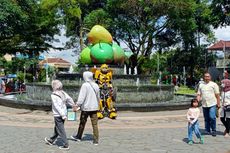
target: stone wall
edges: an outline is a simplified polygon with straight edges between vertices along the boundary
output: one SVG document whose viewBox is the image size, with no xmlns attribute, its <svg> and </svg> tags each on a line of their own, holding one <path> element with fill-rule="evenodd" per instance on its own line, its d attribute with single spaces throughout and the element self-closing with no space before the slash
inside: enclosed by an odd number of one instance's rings
<svg viewBox="0 0 230 153">
<path fill-rule="evenodd" d="M 142 85 L 151 85 L 151 76 L 137 75 L 118 75 L 114 74 L 112 80 L 112 82 L 114 86 L 125 85 L 131 85 L 135 86 Z M 81 85 L 83 83 L 83 79 L 82 74 L 77 74 L 77 73 L 75 74 L 58 74 L 57 73 L 56 78 L 62 81 L 64 85 L 65 84 L 74 84 Z"/>
<path fill-rule="evenodd" d="M 163 102 L 174 99 L 173 98 L 174 92 L 174 87 L 170 85 L 166 86 L 146 85 L 132 86 L 134 85 L 120 85 L 115 87 L 117 90 L 117 99 L 116 103 L 152 103 Z M 39 101 L 50 102 L 51 102 L 51 100 L 50 96 L 52 92 L 51 90 L 51 86 L 50 85 L 42 84 L 37 84 L 33 83 L 35 84 L 27 84 L 27 90 L 26 97 L 29 101 L 33 102 L 33 100 Z M 66 84 L 64 84 L 64 89 L 76 102 L 79 93 L 80 87 L 80 85 Z"/>
</svg>

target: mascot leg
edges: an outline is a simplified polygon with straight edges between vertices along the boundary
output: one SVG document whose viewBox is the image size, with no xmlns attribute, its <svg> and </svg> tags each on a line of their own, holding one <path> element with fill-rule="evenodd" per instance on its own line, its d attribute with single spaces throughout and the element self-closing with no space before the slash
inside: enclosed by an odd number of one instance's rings
<svg viewBox="0 0 230 153">
<path fill-rule="evenodd" d="M 116 119 L 117 115 L 117 113 L 113 105 L 113 102 L 111 97 L 110 96 L 107 100 L 108 112 L 108 117 L 111 119 Z"/>
<path fill-rule="evenodd" d="M 103 102 L 104 101 L 100 100 L 99 105 L 99 112 L 98 110 L 97 115 L 98 119 L 103 119 L 104 117 L 104 111 Z"/>
</svg>

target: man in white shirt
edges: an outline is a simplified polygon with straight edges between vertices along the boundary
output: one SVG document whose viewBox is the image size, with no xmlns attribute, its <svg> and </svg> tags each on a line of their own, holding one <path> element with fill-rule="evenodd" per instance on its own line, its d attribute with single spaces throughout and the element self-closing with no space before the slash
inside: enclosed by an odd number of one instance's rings
<svg viewBox="0 0 230 153">
<path fill-rule="evenodd" d="M 220 108 L 220 94 L 219 87 L 215 82 L 211 81 L 211 76 L 209 73 L 205 73 L 204 76 L 204 83 L 200 85 L 198 89 L 197 96 L 198 101 L 202 101 L 203 114 L 205 122 L 205 131 L 212 134 L 212 136 L 216 136 L 216 109 Z"/>
</svg>

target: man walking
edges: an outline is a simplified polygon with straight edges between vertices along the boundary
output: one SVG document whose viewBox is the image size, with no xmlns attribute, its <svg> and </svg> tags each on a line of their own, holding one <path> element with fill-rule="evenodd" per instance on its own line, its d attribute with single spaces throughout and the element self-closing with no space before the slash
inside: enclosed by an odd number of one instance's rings
<svg viewBox="0 0 230 153">
<path fill-rule="evenodd" d="M 220 108 L 220 96 L 219 87 L 215 82 L 211 81 L 211 76 L 209 73 L 205 73 L 204 76 L 204 83 L 199 86 L 197 94 L 197 100 L 199 101 L 201 100 L 202 102 L 203 114 L 205 122 L 205 130 L 208 134 L 210 133 L 213 135 L 211 136 L 216 136 L 216 109 Z"/>
<path fill-rule="evenodd" d="M 80 122 L 77 134 L 70 137 L 72 138 L 72 139 L 77 141 L 81 141 L 85 126 L 88 117 L 90 117 L 93 129 L 93 143 L 94 145 L 98 145 L 99 135 L 98 125 L 98 121 L 97 112 L 99 108 L 99 86 L 94 82 L 93 77 L 93 73 L 88 71 L 87 71 L 83 73 L 83 78 L 85 82 L 82 84 L 76 105 L 81 108 Z"/>
</svg>

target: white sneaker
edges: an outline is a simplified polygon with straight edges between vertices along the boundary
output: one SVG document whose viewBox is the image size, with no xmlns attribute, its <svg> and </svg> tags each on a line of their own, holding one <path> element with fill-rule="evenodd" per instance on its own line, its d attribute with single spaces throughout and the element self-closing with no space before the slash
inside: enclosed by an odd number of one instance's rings
<svg viewBox="0 0 230 153">
<path fill-rule="evenodd" d="M 99 145 L 98 142 L 92 142 L 92 144 L 96 146 Z"/>
<path fill-rule="evenodd" d="M 64 150 L 69 150 L 69 146 L 60 146 L 59 149 Z"/>
<path fill-rule="evenodd" d="M 79 138 L 75 136 L 71 136 L 71 140 L 72 139 L 79 142 L 82 140 L 80 139 Z"/>
<path fill-rule="evenodd" d="M 53 141 L 49 139 L 46 137 L 44 138 L 46 139 L 44 139 L 46 143 L 46 144 L 51 145 L 53 145 Z"/>
</svg>

